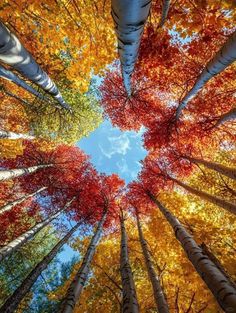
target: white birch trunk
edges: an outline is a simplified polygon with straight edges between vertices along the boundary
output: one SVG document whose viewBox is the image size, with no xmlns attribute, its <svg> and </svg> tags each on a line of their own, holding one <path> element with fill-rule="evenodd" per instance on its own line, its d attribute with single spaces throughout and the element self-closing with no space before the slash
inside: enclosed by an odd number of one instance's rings
<svg viewBox="0 0 236 313">
<path fill-rule="evenodd" d="M 60 311 L 62 313 L 72 313 L 74 310 L 74 308 L 80 297 L 82 291 L 87 280 L 90 269 L 91 263 L 101 236 L 104 223 L 106 219 L 107 213 L 105 211 L 101 219 L 98 224 L 96 231 L 93 236 L 91 240 L 81 265 L 74 279 L 70 285 L 66 295 L 62 303 Z"/>
<path fill-rule="evenodd" d="M 132 93 L 131 88 L 131 76 L 138 56 L 138 52 L 140 44 L 142 34 L 144 29 L 144 25 L 148 17 L 150 9 L 151 4 L 151 0 L 112 0 L 112 16 L 114 21 L 116 34 L 118 39 L 118 51 L 121 63 L 124 86 L 129 97 L 130 97 Z"/>
<path fill-rule="evenodd" d="M 176 112 L 176 119 L 179 119 L 182 110 L 186 107 L 188 103 L 200 90 L 210 79 L 220 73 L 226 68 L 234 62 L 236 58 L 236 30 L 228 39 L 224 45 L 205 67 L 202 72 L 197 79 L 192 89 L 188 92 L 179 105 Z"/>
<path fill-rule="evenodd" d="M 63 212 L 68 208 L 74 199 L 74 198 L 66 204 L 63 208 L 59 210 L 54 214 L 43 221 L 38 223 L 30 229 L 23 234 L 19 236 L 15 239 L 2 248 L 0 250 L 0 261 L 1 261 L 6 257 L 11 254 L 15 251 L 19 249 L 20 247 L 26 243 L 32 238 L 41 230 L 47 226 L 51 221 L 55 219 Z"/>
<path fill-rule="evenodd" d="M 121 239 L 120 260 L 120 267 L 122 283 L 122 313 L 139 313 L 139 306 L 138 304 L 136 292 L 135 285 L 131 268 L 129 261 L 129 258 L 127 242 L 127 236 L 124 221 L 123 212 L 120 218 L 121 232 Z"/>
<path fill-rule="evenodd" d="M 37 97 L 41 99 L 45 99 L 45 97 L 24 81 L 12 72 L 6 69 L 0 65 L 0 77 L 1 77 L 16 84 L 18 86 L 24 89 Z"/>
<path fill-rule="evenodd" d="M 13 179 L 17 177 L 18 177 L 35 172 L 40 169 L 46 168 L 54 165 L 52 164 L 47 164 L 43 165 L 38 165 L 26 168 L 13 169 L 9 170 L 0 170 L 0 181 L 8 180 L 9 179 Z"/>
<path fill-rule="evenodd" d="M 146 240 L 144 238 L 140 221 L 138 213 L 136 213 L 137 219 L 138 232 L 139 234 L 139 239 L 142 249 L 149 278 L 151 282 L 155 301 L 156 302 L 157 312 L 160 313 L 170 313 L 167 301 L 163 290 L 158 276 L 156 273 L 152 260 L 148 247 Z"/>
<path fill-rule="evenodd" d="M 233 203 L 223 199 L 217 197 L 207 193 L 203 191 L 198 190 L 176 179 L 172 178 L 170 178 L 171 180 L 175 182 L 180 186 L 184 188 L 184 189 L 197 196 L 204 200 L 205 200 L 222 208 L 235 215 L 236 215 L 236 204 Z"/>
<path fill-rule="evenodd" d="M 65 102 L 62 96 L 54 82 L 50 78 L 41 68 L 36 62 L 32 56 L 24 47 L 16 36 L 0 21 L 0 60 L 5 63 L 11 66 L 25 77 L 39 86 L 45 91 L 54 97 L 61 106 L 65 109 L 70 110 L 70 106 Z"/>
<path fill-rule="evenodd" d="M 43 187 L 38 190 L 30 194 L 20 197 L 20 198 L 10 202 L 5 205 L 1 207 L 0 208 L 0 214 L 4 213 L 11 210 L 13 207 L 19 204 L 32 197 L 33 197 L 41 192 L 46 189 L 47 189 L 47 187 Z"/>
<path fill-rule="evenodd" d="M 70 230 L 64 238 L 60 240 L 54 248 L 37 264 L 35 268 L 31 270 L 31 271 L 21 284 L 14 292 L 6 301 L 0 309 L 0 313 L 14 313 L 22 301 L 43 271 L 44 270 L 46 269 L 48 265 L 53 259 L 62 247 L 68 240 L 81 224 L 81 222 L 79 222 Z"/>
<path fill-rule="evenodd" d="M 0 139 L 7 139 L 16 140 L 20 139 L 31 140 L 35 139 L 35 137 L 27 134 L 23 134 L 15 133 L 10 131 L 6 131 L 0 130 Z"/>
<path fill-rule="evenodd" d="M 199 247 L 193 238 L 186 230 L 176 217 L 169 212 L 152 194 L 148 193 L 149 196 L 154 203 L 155 203 L 167 220 L 172 227 L 175 235 L 178 240 L 181 244 L 189 259 L 195 268 L 198 273 L 211 291 L 217 301 L 222 309 L 226 312 L 230 313 L 236 312 L 236 290 L 233 285 L 217 266 L 208 257 L 203 251 L 201 247 Z"/>
</svg>

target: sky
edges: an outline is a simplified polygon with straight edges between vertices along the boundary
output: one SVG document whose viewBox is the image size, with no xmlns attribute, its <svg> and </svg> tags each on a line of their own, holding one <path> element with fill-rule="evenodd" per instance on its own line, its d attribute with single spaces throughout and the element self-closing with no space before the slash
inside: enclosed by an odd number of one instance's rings
<svg viewBox="0 0 236 313">
<path fill-rule="evenodd" d="M 147 151 L 142 147 L 142 135 L 144 131 L 144 127 L 137 133 L 133 131 L 122 131 L 115 127 L 106 119 L 97 129 L 88 136 L 79 141 L 77 144 L 84 152 L 91 156 L 92 163 L 98 171 L 108 174 L 116 173 L 128 183 L 136 178 L 141 166 L 139 162 L 141 160 L 147 155 Z"/>
</svg>

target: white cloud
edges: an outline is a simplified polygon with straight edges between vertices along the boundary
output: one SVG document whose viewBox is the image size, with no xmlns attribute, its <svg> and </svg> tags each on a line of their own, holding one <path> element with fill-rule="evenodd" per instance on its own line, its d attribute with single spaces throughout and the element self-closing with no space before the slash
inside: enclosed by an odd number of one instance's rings
<svg viewBox="0 0 236 313">
<path fill-rule="evenodd" d="M 126 155 L 128 150 L 130 150 L 130 141 L 127 135 L 127 134 L 124 133 L 119 136 L 112 136 L 108 137 L 108 141 L 110 142 L 110 146 L 107 148 L 103 147 L 105 146 L 99 145 L 99 147 L 101 151 L 104 155 L 105 156 L 110 159 L 114 154 L 117 154 Z"/>
<path fill-rule="evenodd" d="M 126 161 L 123 157 L 121 160 L 116 163 L 116 164 L 118 168 L 121 173 L 127 173 L 128 169 L 128 166 Z"/>
</svg>

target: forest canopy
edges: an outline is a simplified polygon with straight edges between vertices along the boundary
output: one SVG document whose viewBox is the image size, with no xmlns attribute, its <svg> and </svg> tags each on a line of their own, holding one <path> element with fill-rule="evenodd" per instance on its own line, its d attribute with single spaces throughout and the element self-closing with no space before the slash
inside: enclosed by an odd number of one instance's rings
<svg viewBox="0 0 236 313">
<path fill-rule="evenodd" d="M 231 0 L 3 0 L 0 6 L 0 249 L 0 313 L 208 313 L 236 313 L 236 104 L 236 2 Z"/>
</svg>

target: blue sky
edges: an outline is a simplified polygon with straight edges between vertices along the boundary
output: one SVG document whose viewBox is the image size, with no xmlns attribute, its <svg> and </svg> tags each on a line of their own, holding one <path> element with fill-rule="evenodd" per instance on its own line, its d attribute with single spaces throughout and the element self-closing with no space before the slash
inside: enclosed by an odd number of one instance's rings
<svg viewBox="0 0 236 313">
<path fill-rule="evenodd" d="M 128 183 L 136 178 L 140 168 L 139 161 L 143 159 L 147 154 L 146 150 L 142 146 L 142 135 L 145 129 L 142 129 L 137 133 L 133 131 L 122 131 L 115 127 L 106 119 L 97 129 L 88 136 L 79 141 L 77 145 L 86 153 L 91 156 L 91 160 L 98 171 L 108 174 L 116 173 Z"/>
</svg>

